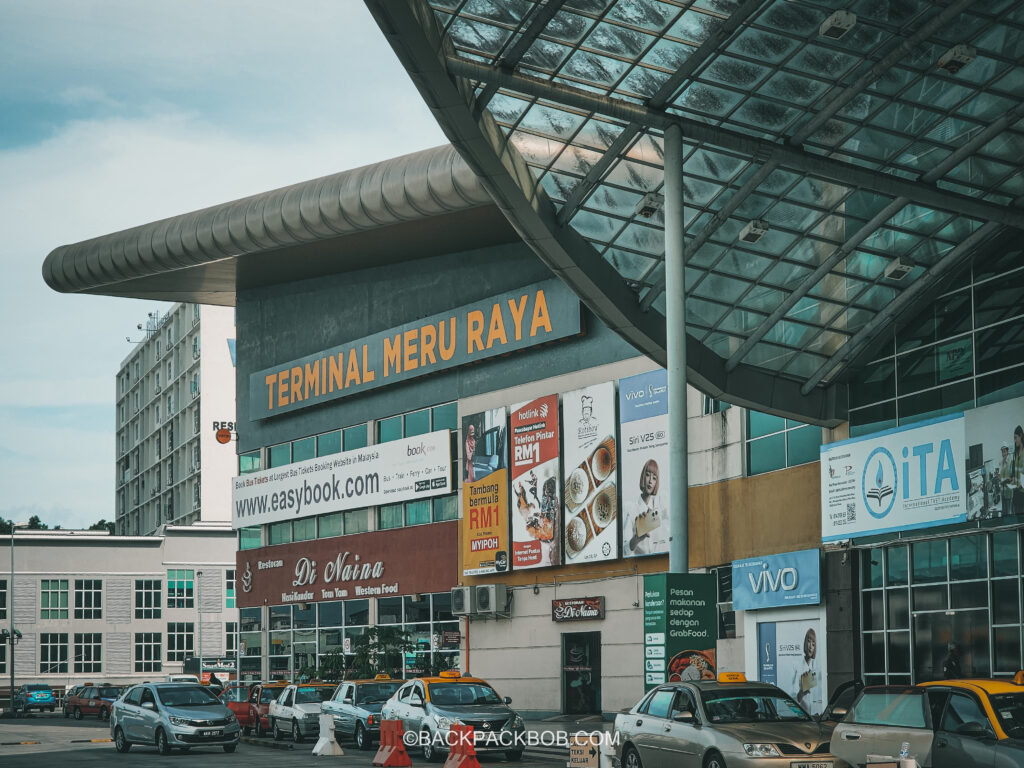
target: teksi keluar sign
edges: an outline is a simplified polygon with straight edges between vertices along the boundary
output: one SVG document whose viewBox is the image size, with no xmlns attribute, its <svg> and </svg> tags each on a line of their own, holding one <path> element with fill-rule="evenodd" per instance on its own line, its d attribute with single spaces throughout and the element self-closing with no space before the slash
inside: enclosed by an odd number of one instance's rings
<svg viewBox="0 0 1024 768">
<path fill-rule="evenodd" d="M 250 418 L 256 420 L 325 402 L 401 381 L 578 334 L 582 331 L 579 300 L 559 279 L 553 279 L 502 294 L 343 344 L 324 351 L 253 373 L 250 377 Z"/>
</svg>

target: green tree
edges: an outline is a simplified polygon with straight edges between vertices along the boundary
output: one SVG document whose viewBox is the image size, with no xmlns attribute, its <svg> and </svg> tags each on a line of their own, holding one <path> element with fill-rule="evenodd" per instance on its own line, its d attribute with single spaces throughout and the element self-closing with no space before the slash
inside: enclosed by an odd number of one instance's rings
<svg viewBox="0 0 1024 768">
<path fill-rule="evenodd" d="M 106 521 L 105 519 L 101 519 L 89 527 L 88 530 L 93 531 L 99 531 L 106 530 L 112 535 L 115 533 L 115 523 Z"/>
<path fill-rule="evenodd" d="M 37 515 L 33 515 L 28 519 L 27 529 L 32 530 L 49 530 L 49 526 L 41 521 L 40 517 Z"/>
<path fill-rule="evenodd" d="M 352 648 L 354 655 L 351 668 L 356 678 L 371 678 L 381 673 L 389 674 L 393 677 L 401 677 L 405 654 L 415 652 L 416 646 L 409 633 L 396 626 L 376 626 L 368 628 L 360 635 L 354 638 Z"/>
</svg>

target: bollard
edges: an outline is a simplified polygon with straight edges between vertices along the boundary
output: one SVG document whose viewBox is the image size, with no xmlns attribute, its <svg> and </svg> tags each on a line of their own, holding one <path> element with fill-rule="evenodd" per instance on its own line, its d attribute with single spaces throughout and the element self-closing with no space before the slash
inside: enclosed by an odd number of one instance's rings
<svg viewBox="0 0 1024 768">
<path fill-rule="evenodd" d="M 402 720 L 382 720 L 380 724 L 380 738 L 378 750 L 372 761 L 372 765 L 382 768 L 407 768 L 411 767 L 411 761 L 404 746 Z"/>
<path fill-rule="evenodd" d="M 334 727 L 334 718 L 332 714 L 326 713 L 322 713 L 319 720 L 320 726 L 319 738 L 311 753 L 320 756 L 329 755 L 344 755 L 344 751 L 337 742 L 335 738 Z"/>
<path fill-rule="evenodd" d="M 481 768 L 476 753 L 474 739 L 474 727 L 466 725 L 451 725 L 449 733 L 449 753 L 443 768 Z"/>
</svg>

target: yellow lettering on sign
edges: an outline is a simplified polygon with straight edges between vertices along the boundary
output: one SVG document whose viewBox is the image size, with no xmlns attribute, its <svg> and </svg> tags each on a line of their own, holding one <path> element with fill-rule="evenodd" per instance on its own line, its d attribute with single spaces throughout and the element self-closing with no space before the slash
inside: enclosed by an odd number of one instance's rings
<svg viewBox="0 0 1024 768">
<path fill-rule="evenodd" d="M 344 388 L 343 373 L 344 356 L 342 352 L 336 355 L 332 355 L 329 359 L 329 391 L 341 390 Z"/>
<path fill-rule="evenodd" d="M 302 389 L 302 368 L 298 366 L 293 366 L 290 372 L 291 377 L 290 386 L 290 397 L 292 402 L 297 402 L 303 400 Z"/>
<path fill-rule="evenodd" d="M 315 396 L 320 396 L 320 377 L 319 373 L 320 365 L 320 361 L 316 360 L 312 364 L 308 363 L 305 364 L 305 374 L 304 379 L 305 387 L 305 398 L 309 399 L 311 392 Z"/>
<path fill-rule="evenodd" d="M 446 321 L 443 320 L 439 322 L 439 347 L 442 360 L 447 361 L 451 359 L 455 353 L 456 339 L 456 319 L 454 316 L 450 318 L 449 334 L 447 345 L 445 342 L 445 325 Z"/>
<path fill-rule="evenodd" d="M 515 340 L 522 340 L 522 322 L 525 312 L 527 299 L 527 295 L 523 295 L 518 303 L 513 299 L 508 299 L 508 305 L 511 312 L 515 328 Z"/>
<path fill-rule="evenodd" d="M 278 382 L 278 406 L 281 407 L 289 405 L 288 392 L 288 369 L 283 369 L 277 374 Z"/>
<path fill-rule="evenodd" d="M 411 329 L 404 332 L 403 336 L 404 350 L 404 370 L 409 371 L 418 367 L 419 363 L 417 359 L 418 342 L 417 337 L 420 329 Z"/>
<path fill-rule="evenodd" d="M 437 360 L 434 350 L 436 343 L 436 330 L 433 324 L 424 326 L 421 330 L 420 345 L 420 365 L 425 366 L 428 364 L 436 364 Z"/>
<path fill-rule="evenodd" d="M 503 315 L 499 304 L 494 304 L 492 307 L 491 317 L 486 348 L 490 349 L 497 340 L 503 345 L 508 343 L 507 337 L 505 332 Z"/>
<path fill-rule="evenodd" d="M 467 320 L 468 325 L 467 330 L 467 354 L 472 354 L 474 351 L 474 343 L 478 352 L 484 349 L 482 337 L 484 321 L 484 316 L 482 312 L 478 310 L 473 310 L 468 313 Z"/>
<path fill-rule="evenodd" d="M 389 338 L 384 338 L 384 378 L 388 377 L 389 373 L 389 369 L 393 369 L 396 373 L 401 373 L 401 335 L 396 334 L 393 339 Z"/>
<path fill-rule="evenodd" d="M 364 344 L 362 348 L 362 379 L 364 383 L 369 383 L 375 379 L 375 372 L 368 369 L 368 345 Z"/>
<path fill-rule="evenodd" d="M 345 383 L 346 388 L 353 384 L 360 385 L 359 365 L 356 350 L 353 348 L 349 350 L 349 355 Z"/>
<path fill-rule="evenodd" d="M 552 330 L 551 322 L 543 289 L 538 291 L 535 301 L 530 332 L 531 337 L 535 336 L 539 329 L 545 329 L 549 334 Z"/>
<path fill-rule="evenodd" d="M 276 374 L 270 374 L 265 377 L 265 383 L 268 389 L 268 410 L 273 410 L 274 406 L 273 402 L 274 386 L 277 376 Z"/>
</svg>

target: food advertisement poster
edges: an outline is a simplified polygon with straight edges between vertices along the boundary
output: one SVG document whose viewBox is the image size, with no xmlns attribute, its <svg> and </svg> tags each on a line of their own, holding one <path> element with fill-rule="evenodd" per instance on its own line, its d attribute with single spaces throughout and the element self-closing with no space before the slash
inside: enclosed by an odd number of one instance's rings
<svg viewBox="0 0 1024 768">
<path fill-rule="evenodd" d="M 617 474 L 617 442 L 615 436 L 615 390 L 613 381 L 562 394 L 564 490 L 564 551 L 566 564 L 618 559 L 619 545 Z"/>
<path fill-rule="evenodd" d="M 715 574 L 671 574 L 662 573 L 644 575 L 644 673 L 645 691 L 667 682 L 686 680 L 712 680 L 716 678 L 717 602 L 717 583 Z"/>
<path fill-rule="evenodd" d="M 461 536 L 463 575 L 476 575 L 508 572 L 510 568 L 509 545 L 509 533 L 507 409 L 503 407 L 465 416 L 462 420 L 462 521 Z"/>
<path fill-rule="evenodd" d="M 512 497 L 510 503 L 513 569 L 528 569 L 560 564 L 560 504 L 561 476 L 559 450 L 559 412 L 557 395 L 549 395 L 512 408 L 510 416 Z"/>
<path fill-rule="evenodd" d="M 969 482 L 967 505 L 967 519 L 990 519 L 1024 515 L 1024 424 L 1024 397 L 974 409 L 965 414 L 966 466 Z"/>
<path fill-rule="evenodd" d="M 669 546 L 669 464 L 667 371 L 660 369 L 619 380 L 619 397 L 621 456 L 621 496 L 624 514 L 622 524 L 622 553 L 626 557 L 667 553 Z"/>
<path fill-rule="evenodd" d="M 776 685 L 791 696 L 812 715 L 822 713 L 824 706 L 824 677 L 818 664 L 817 651 L 820 634 L 820 620 L 813 620 L 758 623 L 758 662 L 760 681 Z"/>
<path fill-rule="evenodd" d="M 891 532 L 918 529 L 964 521 L 966 517 L 965 430 L 963 414 L 955 414 L 907 426 L 821 446 L 822 541 L 832 541 Z"/>
</svg>

